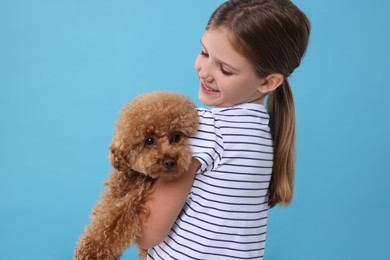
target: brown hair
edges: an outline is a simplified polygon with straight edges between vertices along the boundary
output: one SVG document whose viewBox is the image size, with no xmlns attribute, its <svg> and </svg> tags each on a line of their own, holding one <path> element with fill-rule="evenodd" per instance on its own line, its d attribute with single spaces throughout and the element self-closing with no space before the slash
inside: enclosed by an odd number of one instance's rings
<svg viewBox="0 0 390 260">
<path fill-rule="evenodd" d="M 213 13 L 205 30 L 222 28 L 227 29 L 232 46 L 251 62 L 258 76 L 264 78 L 273 73 L 281 73 L 284 77 L 283 84 L 268 95 L 267 106 L 270 117 L 270 126 L 274 148 L 274 161 L 272 175 L 268 193 L 268 203 L 271 208 L 278 204 L 288 206 L 292 201 L 295 160 L 295 116 L 293 96 L 287 77 L 299 66 L 307 47 L 310 31 L 310 23 L 307 17 L 290 0 L 232 0 L 224 3 Z"/>
</svg>

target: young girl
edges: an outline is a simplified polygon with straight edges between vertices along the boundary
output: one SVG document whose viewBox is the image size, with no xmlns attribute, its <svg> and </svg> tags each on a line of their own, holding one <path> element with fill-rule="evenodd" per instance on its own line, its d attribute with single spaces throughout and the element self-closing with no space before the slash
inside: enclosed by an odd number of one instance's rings
<svg viewBox="0 0 390 260">
<path fill-rule="evenodd" d="M 289 205 L 292 199 L 295 151 L 295 119 L 292 93 L 287 78 L 298 67 L 307 47 L 310 27 L 307 17 L 289 0 L 231 0 L 221 5 L 211 16 L 201 41 L 202 49 L 195 63 L 195 69 L 200 81 L 199 94 L 200 101 L 213 109 L 198 109 L 201 123 L 197 135 L 189 139 L 194 154 L 193 162 L 188 173 L 173 181 L 157 180 L 148 204 L 151 213 L 145 218 L 142 238 L 138 242 L 139 248 L 149 248 L 147 259 L 263 259 L 265 246 L 268 209 L 276 205 Z M 268 110 L 263 106 L 266 95 Z"/>
</svg>

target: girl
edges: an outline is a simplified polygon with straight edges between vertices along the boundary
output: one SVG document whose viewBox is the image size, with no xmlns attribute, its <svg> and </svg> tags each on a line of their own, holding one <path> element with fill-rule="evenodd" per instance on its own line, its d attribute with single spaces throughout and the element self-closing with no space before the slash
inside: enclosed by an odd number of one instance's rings
<svg viewBox="0 0 390 260">
<path fill-rule="evenodd" d="M 201 41 L 202 49 L 194 64 L 200 83 L 198 96 L 201 102 L 214 109 L 198 109 L 201 123 L 197 135 L 189 139 L 194 154 L 193 162 L 188 173 L 173 181 L 157 180 L 148 204 L 151 213 L 144 218 L 144 228 L 142 237 L 138 242 L 139 248 L 148 248 L 148 259 L 261 259 L 264 255 L 268 209 L 278 205 L 289 205 L 292 199 L 295 151 L 295 119 L 292 93 L 287 78 L 298 67 L 307 47 L 310 29 L 310 25 L 306 16 L 290 0 L 231 0 L 223 4 L 212 14 Z M 263 104 L 267 95 L 267 111 Z"/>
</svg>

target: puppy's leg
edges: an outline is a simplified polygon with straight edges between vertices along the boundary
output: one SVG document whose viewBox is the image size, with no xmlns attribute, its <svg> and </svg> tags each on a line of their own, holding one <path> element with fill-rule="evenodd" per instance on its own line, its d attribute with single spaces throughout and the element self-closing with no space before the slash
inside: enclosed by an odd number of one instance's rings
<svg viewBox="0 0 390 260">
<path fill-rule="evenodd" d="M 146 260 L 147 256 L 147 251 L 145 250 L 139 250 L 138 259 L 139 260 Z"/>
<path fill-rule="evenodd" d="M 113 209 L 118 208 L 113 205 L 118 204 L 113 201 L 107 200 L 102 200 L 97 204 L 93 210 L 91 217 L 91 222 L 86 228 L 80 239 L 75 252 L 75 260 L 96 259 L 101 259 L 108 260 L 119 259 L 120 254 L 114 252 L 114 249 L 110 247 L 110 242 L 112 239 L 113 234 L 111 230 L 113 225 L 118 217 L 113 213 L 119 211 Z"/>
<path fill-rule="evenodd" d="M 81 236 L 75 251 L 75 260 L 94 259 L 115 259 L 120 257 L 113 252 L 113 248 L 110 247 L 109 238 L 113 236 L 111 231 L 113 226 L 118 218 L 121 211 L 120 209 L 123 208 L 123 198 L 130 192 L 132 185 L 124 173 L 114 170 L 111 174 L 110 179 L 106 182 L 107 188 L 103 193 L 101 199 L 94 208 L 90 217 L 91 223 L 86 228 L 84 232 Z"/>
<path fill-rule="evenodd" d="M 80 240 L 79 244 L 76 250 L 75 258 L 78 260 L 85 259 L 119 259 L 125 249 L 129 247 L 131 243 L 138 238 L 141 231 L 141 221 L 139 216 L 141 212 L 145 212 L 144 201 L 151 188 L 152 182 L 144 179 L 133 179 L 130 187 L 134 188 L 126 191 L 118 191 L 118 185 L 112 185 L 112 178 L 108 183 L 109 187 L 104 194 L 102 200 L 94 209 L 91 219 L 91 223 L 86 229 Z M 121 198 L 119 194 L 125 194 Z"/>
</svg>

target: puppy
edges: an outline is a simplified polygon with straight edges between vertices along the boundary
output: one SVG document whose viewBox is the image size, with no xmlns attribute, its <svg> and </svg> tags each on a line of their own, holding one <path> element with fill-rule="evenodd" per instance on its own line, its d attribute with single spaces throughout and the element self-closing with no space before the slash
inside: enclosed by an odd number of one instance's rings
<svg viewBox="0 0 390 260">
<path fill-rule="evenodd" d="M 196 132 L 199 122 L 197 112 L 193 103 L 185 97 L 178 94 L 160 91 L 142 95 L 123 107 L 116 124 L 114 136 L 110 148 L 109 159 L 113 168 L 110 177 L 105 183 L 107 187 L 91 214 L 91 223 L 86 227 L 84 232 L 81 236 L 75 251 L 75 260 L 94 259 L 103 260 L 119 259 L 123 252 L 127 248 L 139 238 L 142 228 L 140 214 L 148 214 L 148 210 L 145 206 L 146 199 L 151 190 L 155 178 L 164 178 L 171 179 L 177 177 L 181 174 L 186 173 L 190 165 L 192 156 L 187 144 L 186 138 Z"/>
</svg>

